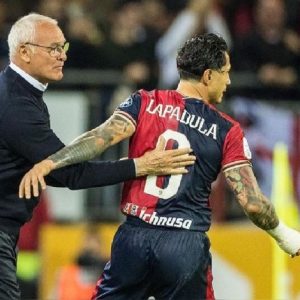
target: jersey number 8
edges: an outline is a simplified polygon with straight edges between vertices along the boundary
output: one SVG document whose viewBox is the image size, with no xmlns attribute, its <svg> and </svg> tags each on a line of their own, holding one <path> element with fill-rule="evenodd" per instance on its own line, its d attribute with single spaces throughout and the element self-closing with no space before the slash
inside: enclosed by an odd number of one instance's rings
<svg viewBox="0 0 300 300">
<path fill-rule="evenodd" d="M 156 183 L 157 179 L 157 176 L 147 176 L 147 177 L 144 190 L 145 193 L 155 196 L 162 199 L 168 199 L 175 195 L 177 192 L 179 188 L 182 177 L 182 173 L 178 175 L 171 175 L 167 186 L 163 188 L 158 187 Z M 181 133 L 168 129 L 162 134 L 160 135 L 165 138 L 166 142 L 166 145 L 169 140 L 175 140 L 178 144 L 178 148 L 190 148 L 190 143 L 185 135 Z"/>
</svg>

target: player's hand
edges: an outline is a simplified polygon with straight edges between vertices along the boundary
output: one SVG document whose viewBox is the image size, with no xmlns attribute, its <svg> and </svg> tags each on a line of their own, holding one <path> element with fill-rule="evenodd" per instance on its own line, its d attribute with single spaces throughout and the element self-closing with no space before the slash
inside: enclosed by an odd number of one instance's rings
<svg viewBox="0 0 300 300">
<path fill-rule="evenodd" d="M 193 150 L 189 148 L 176 149 L 174 150 L 165 150 L 165 146 L 166 142 L 164 138 L 160 138 L 156 148 L 154 150 L 147 152 L 142 156 L 135 159 L 136 166 L 137 172 L 137 176 L 152 175 L 166 175 L 183 174 L 189 172 L 185 167 L 195 164 L 196 157 L 190 154 Z"/>
<path fill-rule="evenodd" d="M 300 255 L 300 232 L 292 228 L 285 226 L 284 231 L 281 236 L 274 236 L 275 239 L 280 248 L 292 257 L 292 258 Z"/>
<path fill-rule="evenodd" d="M 40 191 L 39 188 L 46 189 L 46 184 L 44 178 L 47 175 L 52 171 L 54 167 L 54 163 L 50 160 L 44 160 L 39 163 L 35 164 L 33 168 L 26 173 L 22 179 L 20 184 L 19 187 L 19 197 L 21 198 L 26 197 L 26 199 L 31 199 L 32 195 L 36 197 L 39 196 Z"/>
<path fill-rule="evenodd" d="M 298 237 L 298 241 L 289 241 L 285 240 L 281 241 L 277 241 L 277 243 L 282 250 L 288 254 L 293 258 L 300 255 L 300 250 L 299 239 Z M 299 246 L 294 245 L 297 243 L 294 242 L 298 242 L 297 245 Z M 295 246 L 297 250 L 299 251 L 295 250 Z"/>
</svg>

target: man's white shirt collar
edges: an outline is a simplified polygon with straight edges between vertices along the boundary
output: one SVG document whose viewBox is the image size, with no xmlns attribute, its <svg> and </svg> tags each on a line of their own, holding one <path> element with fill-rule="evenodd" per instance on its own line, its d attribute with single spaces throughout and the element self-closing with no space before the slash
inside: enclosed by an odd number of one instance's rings
<svg viewBox="0 0 300 300">
<path fill-rule="evenodd" d="M 17 73 L 33 86 L 39 90 L 43 92 L 47 89 L 48 85 L 49 84 L 43 84 L 34 78 L 19 67 L 13 63 L 11 61 L 9 66 Z"/>
</svg>

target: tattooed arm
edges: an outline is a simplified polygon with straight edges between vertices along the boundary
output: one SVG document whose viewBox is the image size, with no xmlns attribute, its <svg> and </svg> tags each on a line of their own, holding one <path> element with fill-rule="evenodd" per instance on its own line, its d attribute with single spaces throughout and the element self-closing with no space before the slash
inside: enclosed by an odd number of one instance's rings
<svg viewBox="0 0 300 300">
<path fill-rule="evenodd" d="M 240 167 L 237 167 L 224 172 L 225 177 L 228 184 L 230 188 L 233 192 L 237 199 L 247 215 L 255 225 L 265 230 L 273 229 L 278 225 L 279 221 L 274 208 L 271 202 L 262 194 L 258 185 L 256 179 L 250 166 L 244 166 Z"/>
<path fill-rule="evenodd" d="M 300 255 L 300 233 L 286 226 L 279 220 L 274 207 L 270 201 L 262 193 L 258 185 L 251 166 L 249 165 L 239 167 L 229 168 L 225 169 L 224 174 L 229 187 L 233 192 L 235 196 L 249 218 L 255 225 L 268 232 L 277 242 L 280 247 L 286 252 L 292 256 Z"/>
<path fill-rule="evenodd" d="M 98 127 L 92 130 L 85 133 L 74 140 L 71 144 L 52 155 L 48 157 L 53 163 L 51 170 L 63 167 L 69 165 L 92 159 L 101 154 L 105 150 L 109 147 L 132 135 L 134 133 L 135 129 L 131 122 L 128 119 L 117 114 L 114 114 L 105 122 Z"/>
<path fill-rule="evenodd" d="M 45 190 L 46 184 L 44 177 L 48 175 L 52 171 L 67 166 L 92 159 L 102 153 L 105 149 L 130 136 L 134 133 L 135 129 L 134 125 L 125 117 L 115 114 L 98 127 L 79 136 L 69 145 L 63 148 L 40 162 L 35 164 L 22 178 L 19 188 L 19 197 L 23 198 L 25 195 L 27 199 L 31 199 L 32 193 L 36 198 L 40 192 L 40 187 Z M 139 162 L 134 161 L 135 171 L 140 170 L 141 173 L 144 172 L 143 165 L 139 168 Z M 98 170 L 103 168 L 100 164 Z"/>
</svg>

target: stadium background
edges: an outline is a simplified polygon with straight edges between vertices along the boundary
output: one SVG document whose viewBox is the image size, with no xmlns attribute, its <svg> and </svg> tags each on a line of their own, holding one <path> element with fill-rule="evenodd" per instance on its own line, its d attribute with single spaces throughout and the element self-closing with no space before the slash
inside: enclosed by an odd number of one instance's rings
<svg viewBox="0 0 300 300">
<path fill-rule="evenodd" d="M 50 85 L 45 97 L 50 112 L 52 128 L 66 144 L 84 131 L 102 122 L 113 110 L 119 102 L 123 100 L 133 91 L 141 87 L 151 89 L 155 87 L 172 88 L 177 80 L 174 71 L 174 51 L 164 53 L 165 45 L 180 44 L 179 34 L 183 40 L 196 32 L 213 31 L 222 34 L 230 45 L 232 56 L 232 84 L 226 94 L 220 109 L 231 114 L 241 122 L 253 154 L 253 163 L 256 175 L 264 193 L 274 201 L 283 198 L 288 199 L 283 205 L 285 211 L 290 211 L 289 207 L 299 206 L 300 180 L 299 176 L 300 160 L 300 91 L 298 79 L 288 84 L 280 82 L 266 83 L 258 75 L 257 70 L 243 69 L 239 63 L 245 53 L 237 53 L 239 43 L 255 26 L 255 14 L 252 9 L 255 1 L 223 0 L 204 1 L 200 0 L 122 0 L 115 1 L 101 0 L 44 0 L 36 1 L 0 0 L 0 65 L 2 69 L 8 63 L 6 39 L 10 25 L 19 17 L 31 11 L 35 11 L 57 18 L 71 44 L 63 81 Z M 87 225 L 95 225 L 102 244 L 99 249 L 104 259 L 108 259 L 111 240 L 117 226 L 123 218 L 118 209 L 121 185 L 74 192 L 64 189 L 48 188 L 31 222 L 23 229 L 20 241 L 20 255 L 18 263 L 18 275 L 23 284 L 24 294 L 33 299 L 52 300 L 56 299 L 53 293 L 57 280 L 57 275 L 62 267 L 73 262 L 82 244 Z M 212 245 L 216 299 L 300 299 L 299 261 L 280 256 L 274 249 L 271 239 L 249 222 L 224 185 L 221 175 L 214 185 L 212 200 L 214 215 L 212 230 L 210 234 Z M 295 0 L 285 2 L 286 21 L 283 25 L 285 30 L 294 32 L 294 48 L 297 58 L 300 53 L 300 2 Z M 117 159 L 126 155 L 126 141 L 103 154 L 99 159 Z M 281 142 L 288 153 L 288 161 L 279 160 L 279 167 L 274 168 L 274 148 Z M 295 227 L 299 227 L 299 217 L 289 213 L 283 217 Z M 284 66 L 295 69 L 297 76 L 300 69 L 298 64 Z M 289 181 L 284 175 L 286 163 L 291 176 Z M 280 0 L 260 0 L 277 5 Z M 278 181 L 284 183 L 278 188 Z M 261 57 L 267 61 L 269 57 Z"/>
</svg>

